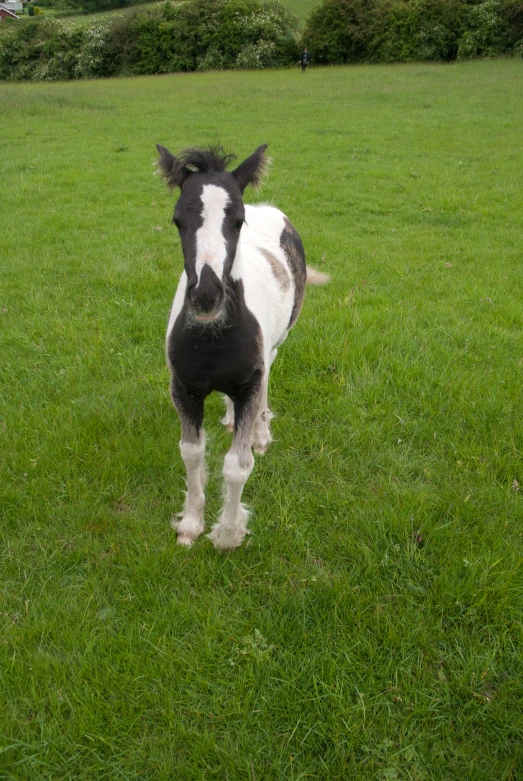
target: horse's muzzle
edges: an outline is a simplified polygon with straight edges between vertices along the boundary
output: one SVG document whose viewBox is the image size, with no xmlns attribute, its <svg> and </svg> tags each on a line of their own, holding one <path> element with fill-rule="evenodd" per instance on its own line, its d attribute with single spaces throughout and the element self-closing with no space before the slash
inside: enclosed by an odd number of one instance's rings
<svg viewBox="0 0 523 781">
<path fill-rule="evenodd" d="M 218 278 L 213 270 L 209 265 L 205 265 L 202 270 L 199 281 L 195 280 L 195 284 L 189 284 L 187 291 L 188 300 L 193 315 L 198 322 L 212 322 L 218 319 L 222 312 L 225 302 L 225 289 L 223 283 Z"/>
</svg>

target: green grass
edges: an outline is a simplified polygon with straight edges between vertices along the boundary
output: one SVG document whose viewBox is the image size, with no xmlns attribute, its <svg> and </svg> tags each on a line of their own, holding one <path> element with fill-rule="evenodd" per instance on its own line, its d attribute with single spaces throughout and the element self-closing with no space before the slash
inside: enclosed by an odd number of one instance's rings
<svg viewBox="0 0 523 781">
<path fill-rule="evenodd" d="M 115 16 L 125 16 L 140 11 L 146 10 L 152 6 L 155 0 L 150 0 L 146 3 L 138 3 L 122 8 L 113 9 L 96 13 L 71 15 L 63 16 L 53 8 L 48 8 L 42 9 L 43 15 L 38 17 L 39 19 L 46 18 L 57 18 L 71 24 L 87 26 L 96 21 L 102 21 L 107 20 Z M 35 18 L 25 14 L 19 17 L 23 21 L 28 21 Z"/>
<path fill-rule="evenodd" d="M 109 20 L 115 16 L 127 16 L 135 13 L 138 11 L 148 11 L 154 4 L 154 0 L 150 0 L 146 3 L 137 3 L 124 8 L 113 9 L 108 11 L 104 11 L 96 13 L 68 17 L 64 17 L 65 21 L 81 25 L 89 25 L 96 21 L 102 21 Z"/>
<path fill-rule="evenodd" d="M 149 0 L 149 2 L 140 4 L 132 5 L 125 8 L 114 9 L 107 11 L 85 15 L 81 14 L 74 16 L 63 17 L 65 20 L 74 24 L 88 25 L 95 21 L 104 20 L 116 15 L 125 15 L 136 12 L 136 10 L 146 10 L 155 0 Z M 285 0 L 285 4 L 292 13 L 296 15 L 302 24 L 303 24 L 314 6 L 318 4 L 320 0 Z M 55 10 L 51 8 L 42 9 L 46 18 L 53 18 L 56 14 Z M 26 15 L 19 17 L 23 20 L 33 18 Z"/>
<path fill-rule="evenodd" d="M 298 18 L 303 23 L 314 7 L 320 4 L 321 0 L 284 0 L 284 3 Z"/>
<path fill-rule="evenodd" d="M 193 74 L 110 81 L 0 86 L 0 106 L 9 137 L 2 164 L 2 262 L 0 266 L 0 485 L 1 507 L 0 778 L 12 781 L 94 781 L 114 779 L 257 781 L 322 779 L 515 780 L 523 778 L 522 550 L 523 512 L 522 428 L 523 338 L 521 247 L 523 200 L 521 187 L 523 62 L 514 60 L 441 66 L 358 67 L 258 73 Z M 174 150 L 219 139 L 242 157 L 267 141 L 275 164 L 261 194 L 248 193 L 250 202 L 272 201 L 287 213 L 301 233 L 310 263 L 333 275 L 330 287 L 309 290 L 300 319 L 279 354 L 271 376 L 274 445 L 256 464 L 243 496 L 253 509 L 249 546 L 221 556 L 204 537 L 190 550 L 178 547 L 168 520 L 183 504 L 184 474 L 178 451 L 179 427 L 169 397 L 162 338 L 183 258 L 171 220 L 173 199 L 151 172 L 157 141 Z M 207 528 L 220 511 L 222 460 L 230 439 L 219 423 L 223 402 L 212 396 L 207 406 L 208 457 Z"/>
</svg>

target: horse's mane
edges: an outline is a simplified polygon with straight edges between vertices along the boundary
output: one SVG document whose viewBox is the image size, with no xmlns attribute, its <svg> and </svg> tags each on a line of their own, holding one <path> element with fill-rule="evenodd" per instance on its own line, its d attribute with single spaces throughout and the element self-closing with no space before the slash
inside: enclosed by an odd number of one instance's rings
<svg viewBox="0 0 523 781">
<path fill-rule="evenodd" d="M 177 155 L 178 160 L 183 167 L 193 171 L 205 173 L 216 173 L 223 172 L 236 156 L 232 154 L 227 154 L 221 145 L 206 147 L 196 147 L 184 150 Z"/>
</svg>

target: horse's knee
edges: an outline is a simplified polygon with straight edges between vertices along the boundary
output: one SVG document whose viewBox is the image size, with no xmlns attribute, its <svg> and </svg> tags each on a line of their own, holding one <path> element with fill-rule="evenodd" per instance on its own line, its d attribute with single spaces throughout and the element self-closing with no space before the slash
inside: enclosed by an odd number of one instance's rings
<svg viewBox="0 0 523 781">
<path fill-rule="evenodd" d="M 238 484 L 242 485 L 246 482 L 252 471 L 254 464 L 254 459 L 249 447 L 241 455 L 236 451 L 229 451 L 226 455 L 224 460 L 223 475 L 227 483 Z"/>
<path fill-rule="evenodd" d="M 205 450 L 205 439 L 202 432 L 199 442 L 189 442 L 182 440 L 180 443 L 180 452 L 187 469 L 195 468 L 199 466 L 203 458 Z"/>
</svg>

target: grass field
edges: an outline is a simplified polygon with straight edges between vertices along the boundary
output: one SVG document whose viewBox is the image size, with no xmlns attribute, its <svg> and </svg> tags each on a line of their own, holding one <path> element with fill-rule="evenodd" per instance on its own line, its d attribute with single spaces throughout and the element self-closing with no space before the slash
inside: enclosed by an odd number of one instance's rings
<svg viewBox="0 0 523 781">
<path fill-rule="evenodd" d="M 48 19 L 53 18 L 57 18 L 67 23 L 77 25 L 88 26 L 97 21 L 106 21 L 115 16 L 126 16 L 137 12 L 150 9 L 154 4 L 154 0 L 144 3 L 140 3 L 122 8 L 88 14 L 80 14 L 68 16 L 61 16 L 59 12 L 52 8 L 48 8 L 42 9 L 43 13 L 43 17 L 38 17 L 39 19 L 44 18 Z M 30 22 L 34 20 L 34 17 L 29 17 L 27 13 L 19 17 L 20 20 Z"/>
<path fill-rule="evenodd" d="M 96 21 L 104 21 L 109 20 L 115 16 L 126 16 L 134 13 L 152 8 L 154 3 L 148 2 L 149 3 L 138 4 L 122 8 L 115 9 L 89 14 L 82 14 L 71 16 L 57 17 L 68 23 L 86 26 L 90 25 Z M 53 9 L 45 9 L 45 14 L 48 18 L 56 16 Z"/>
<path fill-rule="evenodd" d="M 523 477 L 522 458 L 523 312 L 522 238 L 523 62 L 517 60 L 440 66 L 356 67 L 293 71 L 180 75 L 111 81 L 0 86 L 0 105 L 10 139 L 3 152 L 0 287 L 0 499 L 1 505 L 0 780 L 290 781 L 324 779 L 515 781 L 523 777 Z M 250 202 L 271 201 L 287 212 L 303 237 L 309 263 L 333 275 L 330 287 L 309 290 L 301 318 L 278 355 L 271 377 L 274 444 L 256 464 L 244 496 L 253 509 L 249 545 L 221 556 L 204 537 L 190 550 L 178 546 L 168 520 L 182 506 L 184 486 L 177 418 L 170 405 L 162 339 L 182 260 L 177 236 L 170 224 L 174 199 L 151 173 L 157 141 L 174 150 L 219 139 L 242 157 L 266 141 L 274 161 L 270 178 Z M 221 465 L 230 437 L 220 425 L 221 398 L 208 401 L 208 529 L 220 510 Z"/>
<path fill-rule="evenodd" d="M 74 16 L 63 17 L 65 20 L 74 24 L 89 25 L 94 21 L 106 20 L 115 15 L 125 15 L 134 13 L 138 10 L 145 10 L 154 3 L 154 0 L 149 0 L 149 3 L 138 4 L 118 9 L 85 15 L 81 14 Z M 315 5 L 319 4 L 319 0 L 285 0 L 285 4 L 293 14 L 295 14 L 303 26 L 307 17 Z M 44 12 L 45 18 L 54 18 L 56 12 L 52 9 L 45 8 Z M 19 17 L 23 20 L 29 20 L 32 18 L 26 15 Z"/>
<path fill-rule="evenodd" d="M 299 20 L 303 23 L 311 11 L 315 6 L 320 4 L 320 0 L 284 0 L 284 4 L 297 16 Z"/>
</svg>

